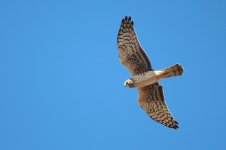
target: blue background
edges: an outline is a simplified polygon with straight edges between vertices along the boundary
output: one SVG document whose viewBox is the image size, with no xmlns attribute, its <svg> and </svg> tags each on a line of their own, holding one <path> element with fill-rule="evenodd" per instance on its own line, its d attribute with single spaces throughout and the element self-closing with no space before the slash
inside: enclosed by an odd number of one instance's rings
<svg viewBox="0 0 226 150">
<path fill-rule="evenodd" d="M 177 150 L 206 149 L 226 149 L 226 67 L 226 1 L 220 0 L 168 1 L 170 0 L 156 1 L 141 0 L 137 1 L 123 1 L 119 0 L 109 1 L 100 0 L 92 1 L 53 0 L 41 1 L 36 0 L 26 1 L 0 0 L 0 150 L 7 150 L 85 150 L 89 149 L 106 150 L 114 150 L 118 149 L 127 150 L 173 149 Z M 123 86 L 124 81 L 130 77 L 130 73 L 119 61 L 116 39 L 121 20 L 126 15 L 131 15 L 135 23 L 135 29 L 142 45 L 152 62 L 154 69 L 161 69 L 177 63 L 182 64 L 185 70 L 183 77 L 172 78 L 161 81 L 168 106 L 181 127 L 177 130 L 167 128 L 149 118 L 137 103 L 137 89 L 130 89 Z"/>
</svg>

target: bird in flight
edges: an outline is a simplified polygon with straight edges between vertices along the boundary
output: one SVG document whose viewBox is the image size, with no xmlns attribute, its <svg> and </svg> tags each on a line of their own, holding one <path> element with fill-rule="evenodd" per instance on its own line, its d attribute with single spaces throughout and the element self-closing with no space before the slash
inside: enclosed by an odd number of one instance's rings
<svg viewBox="0 0 226 150">
<path fill-rule="evenodd" d="M 132 77 L 125 81 L 124 86 L 131 88 L 138 88 L 139 94 L 138 102 L 140 105 L 152 119 L 170 128 L 174 128 L 175 129 L 179 128 L 178 123 L 173 117 L 168 108 L 166 104 L 163 92 L 163 88 L 158 81 L 162 79 L 171 77 L 176 76 L 181 76 L 183 73 L 183 69 L 180 64 L 176 64 L 168 68 L 156 71 L 154 71 L 152 67 L 149 59 L 143 48 L 142 48 L 134 29 L 134 22 L 130 19 L 132 18 L 127 16 L 122 20 L 120 28 L 118 32 L 117 41 L 119 53 L 120 62 L 128 68 L 131 73 Z"/>
</svg>

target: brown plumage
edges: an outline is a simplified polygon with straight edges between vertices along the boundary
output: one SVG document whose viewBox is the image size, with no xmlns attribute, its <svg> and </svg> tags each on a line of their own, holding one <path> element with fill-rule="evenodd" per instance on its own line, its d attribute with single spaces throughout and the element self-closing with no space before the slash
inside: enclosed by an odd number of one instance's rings
<svg viewBox="0 0 226 150">
<path fill-rule="evenodd" d="M 117 40 L 119 51 L 119 55 L 121 63 L 127 67 L 133 76 L 124 83 L 125 86 L 133 88 L 133 87 L 138 88 L 139 94 L 138 101 L 141 106 L 148 114 L 152 119 L 168 127 L 178 129 L 178 123 L 179 122 L 175 121 L 166 105 L 162 86 L 158 82 L 159 80 L 175 76 L 179 76 L 183 74 L 183 69 L 181 65 L 177 64 L 169 68 L 157 71 L 153 71 L 150 61 L 147 55 L 144 50 L 141 46 L 139 42 L 136 34 L 134 30 L 134 24 L 130 17 L 126 17 L 122 20 L 118 35 Z"/>
</svg>

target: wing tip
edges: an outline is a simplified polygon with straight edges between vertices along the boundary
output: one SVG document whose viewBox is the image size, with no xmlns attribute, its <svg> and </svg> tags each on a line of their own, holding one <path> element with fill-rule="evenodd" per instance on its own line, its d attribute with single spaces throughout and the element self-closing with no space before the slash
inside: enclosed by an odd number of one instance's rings
<svg viewBox="0 0 226 150">
<path fill-rule="evenodd" d="M 179 125 L 177 124 L 175 124 L 170 127 L 174 129 L 179 129 Z"/>
<path fill-rule="evenodd" d="M 133 27 L 134 23 L 131 16 L 125 16 L 122 20 L 122 22 L 120 23 L 125 24 L 131 24 Z"/>
<path fill-rule="evenodd" d="M 177 121 L 176 120 L 172 120 L 170 123 L 164 124 L 163 125 L 167 126 L 167 127 L 175 129 L 179 129 L 179 126 Z"/>
<path fill-rule="evenodd" d="M 177 121 L 172 118 L 172 120 L 164 121 L 162 121 L 152 118 L 153 117 L 149 115 L 150 117 L 151 118 L 155 121 L 169 128 L 178 129 L 179 129 L 179 125 Z"/>
</svg>

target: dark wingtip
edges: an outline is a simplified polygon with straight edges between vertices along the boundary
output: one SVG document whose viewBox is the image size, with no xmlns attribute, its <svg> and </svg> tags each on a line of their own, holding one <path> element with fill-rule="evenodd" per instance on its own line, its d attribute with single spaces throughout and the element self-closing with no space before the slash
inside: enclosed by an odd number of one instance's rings
<svg viewBox="0 0 226 150">
<path fill-rule="evenodd" d="M 179 126 L 177 121 L 175 121 L 173 125 L 172 124 L 171 128 L 178 129 L 179 129 Z"/>
<path fill-rule="evenodd" d="M 177 125 L 172 128 L 176 129 L 179 129 L 179 126 Z"/>
<path fill-rule="evenodd" d="M 121 23 L 122 23 L 126 20 L 122 19 Z"/>
<path fill-rule="evenodd" d="M 131 21 L 131 16 L 128 16 L 128 20 Z"/>
<path fill-rule="evenodd" d="M 134 25 L 134 21 L 133 23 L 132 18 L 131 16 L 124 16 L 126 17 L 122 19 L 122 24 L 124 22 L 128 22 L 129 24 Z"/>
<path fill-rule="evenodd" d="M 125 18 L 123 19 L 130 21 L 132 20 L 131 16 L 125 16 Z"/>
</svg>

